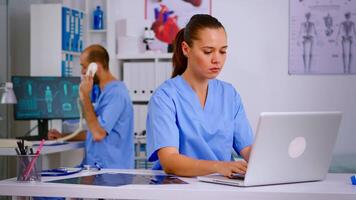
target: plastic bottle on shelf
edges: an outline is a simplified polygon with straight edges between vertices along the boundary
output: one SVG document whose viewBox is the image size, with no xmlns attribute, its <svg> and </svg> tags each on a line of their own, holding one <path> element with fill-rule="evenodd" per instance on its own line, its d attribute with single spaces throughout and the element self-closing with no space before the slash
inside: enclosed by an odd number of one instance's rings
<svg viewBox="0 0 356 200">
<path fill-rule="evenodd" d="M 93 13 L 93 29 L 97 30 L 102 29 L 104 29 L 103 16 L 104 15 L 103 11 L 102 11 L 100 6 L 97 6 Z"/>
</svg>

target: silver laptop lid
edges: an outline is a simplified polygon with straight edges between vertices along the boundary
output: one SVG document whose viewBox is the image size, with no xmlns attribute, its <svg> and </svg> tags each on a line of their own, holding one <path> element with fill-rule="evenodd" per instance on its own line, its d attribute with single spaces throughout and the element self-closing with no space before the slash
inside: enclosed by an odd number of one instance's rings
<svg viewBox="0 0 356 200">
<path fill-rule="evenodd" d="M 310 181 L 324 179 L 328 171 L 342 115 L 340 112 L 282 112 L 280 113 L 261 113 L 259 120 L 254 143 L 252 149 L 244 184 L 245 186 L 254 185 L 260 185 L 284 183 Z"/>
</svg>

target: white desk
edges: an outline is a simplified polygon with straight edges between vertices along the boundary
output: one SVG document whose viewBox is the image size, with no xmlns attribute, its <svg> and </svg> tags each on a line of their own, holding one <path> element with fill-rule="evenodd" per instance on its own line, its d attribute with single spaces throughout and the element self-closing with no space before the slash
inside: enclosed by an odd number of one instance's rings
<svg viewBox="0 0 356 200">
<path fill-rule="evenodd" d="M 90 198 L 130 199 L 202 199 L 206 200 L 213 199 L 219 199 L 223 200 L 230 199 L 276 199 L 305 200 L 309 199 L 326 200 L 330 199 L 335 200 L 356 200 L 356 186 L 351 185 L 350 180 L 351 174 L 328 174 L 327 179 L 323 181 L 293 184 L 266 186 L 243 188 L 199 182 L 194 178 L 180 178 L 190 184 L 172 185 L 129 185 L 114 187 L 65 184 L 38 182 L 40 183 L 19 183 L 12 179 L 0 181 L 0 195 L 7 196 L 45 196 L 52 197 L 57 196 L 67 197 Z M 146 174 L 161 174 L 161 171 L 131 170 L 102 170 L 101 173 L 106 172 L 120 172 Z M 43 178 L 42 181 L 60 179 L 58 177 L 54 178 Z M 90 172 L 81 172 L 81 175 L 88 175 Z M 69 177 L 79 176 L 80 174 L 68 176 Z"/>
<path fill-rule="evenodd" d="M 80 141 L 81 142 L 70 142 L 63 144 L 60 145 L 44 146 L 41 152 L 41 155 L 51 154 L 66 151 L 84 148 L 84 142 Z M 16 156 L 16 152 L 15 152 L 14 148 L 0 148 L 0 156 Z M 33 149 L 35 153 L 38 147 L 38 146 L 33 146 Z"/>
</svg>

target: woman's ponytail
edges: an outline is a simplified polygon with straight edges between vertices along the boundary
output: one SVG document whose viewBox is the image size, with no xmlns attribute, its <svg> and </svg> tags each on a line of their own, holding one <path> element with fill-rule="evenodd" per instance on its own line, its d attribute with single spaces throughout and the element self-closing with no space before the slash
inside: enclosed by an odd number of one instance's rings
<svg viewBox="0 0 356 200">
<path fill-rule="evenodd" d="M 174 69 L 172 74 L 172 78 L 176 77 L 175 76 L 183 74 L 187 67 L 187 59 L 182 50 L 182 43 L 184 40 L 184 30 L 186 29 L 182 28 L 177 34 L 173 43 L 173 56 L 172 60 Z"/>
</svg>

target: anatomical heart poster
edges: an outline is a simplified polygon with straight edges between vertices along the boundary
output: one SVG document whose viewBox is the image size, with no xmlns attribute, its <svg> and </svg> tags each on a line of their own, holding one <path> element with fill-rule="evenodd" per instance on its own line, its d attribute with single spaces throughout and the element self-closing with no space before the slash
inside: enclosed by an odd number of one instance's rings
<svg viewBox="0 0 356 200">
<path fill-rule="evenodd" d="M 191 17 L 196 14 L 210 14 L 211 6 L 211 0 L 145 0 L 145 19 L 151 23 L 151 28 L 155 35 L 155 48 L 160 50 L 167 53 L 167 46 L 172 43 L 176 35 L 180 29 L 185 27 Z"/>
</svg>

